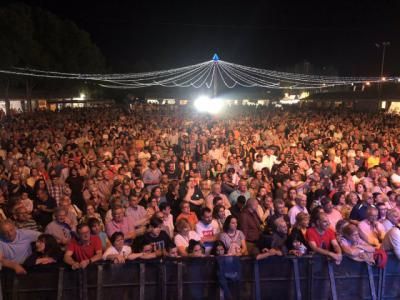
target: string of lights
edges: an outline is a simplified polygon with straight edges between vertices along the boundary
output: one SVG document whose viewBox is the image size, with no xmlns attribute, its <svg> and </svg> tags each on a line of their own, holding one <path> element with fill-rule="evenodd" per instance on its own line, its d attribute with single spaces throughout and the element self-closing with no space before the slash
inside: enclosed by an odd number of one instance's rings
<svg viewBox="0 0 400 300">
<path fill-rule="evenodd" d="M 178 68 L 149 72 L 117 74 L 119 73 L 107 74 L 90 74 L 70 73 L 24 68 L 15 68 L 11 70 L 0 70 L 0 74 L 41 78 L 72 80 L 83 80 L 95 82 L 101 86 L 106 88 L 121 89 L 131 89 L 155 86 L 172 87 L 189 87 L 200 88 L 202 87 L 211 88 L 219 78 L 221 83 L 228 88 L 234 88 L 238 86 L 247 87 L 260 87 L 272 89 L 318 89 L 342 85 L 353 85 L 357 84 L 370 85 L 371 83 L 394 82 L 400 82 L 400 77 L 355 77 L 347 76 L 343 77 L 337 76 L 314 75 L 284 72 L 257 68 L 241 65 L 220 60 L 215 54 L 212 60 L 193 65 Z"/>
</svg>

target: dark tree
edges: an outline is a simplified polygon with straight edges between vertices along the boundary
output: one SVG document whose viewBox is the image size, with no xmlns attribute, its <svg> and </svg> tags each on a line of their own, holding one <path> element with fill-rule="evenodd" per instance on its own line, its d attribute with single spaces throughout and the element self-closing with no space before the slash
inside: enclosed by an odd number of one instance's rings
<svg viewBox="0 0 400 300">
<path fill-rule="evenodd" d="M 68 20 L 63 20 L 51 13 L 42 9 L 20 4 L 14 4 L 0 9 L 0 69 L 10 69 L 16 67 L 62 72 L 95 73 L 105 71 L 105 61 L 99 49 L 93 44 L 88 33 L 80 29 L 72 22 Z M 83 83 L 71 80 L 67 82 L 29 77 L 23 79 L 26 92 L 27 108 L 30 112 L 32 108 L 31 101 L 33 87 L 39 84 L 48 85 L 75 87 Z M 3 76 L 7 96 L 12 77 L 8 76 Z"/>
</svg>

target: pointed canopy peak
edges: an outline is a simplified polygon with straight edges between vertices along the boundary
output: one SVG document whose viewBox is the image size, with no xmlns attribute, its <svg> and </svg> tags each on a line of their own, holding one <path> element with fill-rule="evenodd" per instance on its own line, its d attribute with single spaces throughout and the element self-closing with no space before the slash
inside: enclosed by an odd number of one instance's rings
<svg viewBox="0 0 400 300">
<path fill-rule="evenodd" d="M 211 59 L 215 62 L 218 62 L 220 58 L 219 57 L 216 53 L 212 56 L 214 57 Z"/>
</svg>

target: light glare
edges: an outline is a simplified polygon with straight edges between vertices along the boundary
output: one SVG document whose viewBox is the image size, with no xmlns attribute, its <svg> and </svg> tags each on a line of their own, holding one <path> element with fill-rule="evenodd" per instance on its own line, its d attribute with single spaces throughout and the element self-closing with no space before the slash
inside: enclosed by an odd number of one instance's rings
<svg viewBox="0 0 400 300">
<path fill-rule="evenodd" d="M 199 112 L 207 112 L 208 108 L 208 107 L 210 100 L 207 96 L 200 96 L 197 100 L 196 98 L 194 105 Z"/>
<path fill-rule="evenodd" d="M 205 96 L 201 96 L 195 100 L 194 105 L 196 109 L 200 112 L 206 112 L 211 114 L 215 114 L 219 113 L 222 109 L 224 105 L 224 104 L 223 100 L 217 98 L 211 99 L 209 97 Z"/>
<path fill-rule="evenodd" d="M 222 109 L 224 105 L 224 104 L 223 100 L 215 98 L 216 99 L 211 99 L 209 102 L 208 112 L 211 114 L 215 114 L 219 113 Z"/>
</svg>

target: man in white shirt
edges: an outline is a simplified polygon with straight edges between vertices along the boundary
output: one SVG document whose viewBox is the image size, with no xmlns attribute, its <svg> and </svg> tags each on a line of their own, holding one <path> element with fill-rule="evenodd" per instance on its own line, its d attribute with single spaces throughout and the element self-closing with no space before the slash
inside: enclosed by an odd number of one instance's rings
<svg viewBox="0 0 400 300">
<path fill-rule="evenodd" d="M 372 246 L 376 247 L 380 246 L 384 238 L 385 234 L 385 229 L 383 225 L 378 221 L 378 209 L 374 207 L 369 207 L 367 210 L 367 218 L 361 221 L 358 225 L 360 236 L 363 240 Z"/>
<path fill-rule="evenodd" d="M 263 162 L 263 158 L 262 154 L 257 154 L 256 157 L 256 161 L 254 161 L 253 166 L 253 170 L 254 172 L 258 171 L 262 171 L 263 168 L 268 166 Z"/>
<path fill-rule="evenodd" d="M 201 219 L 196 225 L 196 231 L 197 233 L 200 237 L 203 244 L 205 248 L 207 256 L 211 251 L 214 243 L 217 240 L 219 232 L 220 232 L 218 224 L 212 217 L 212 211 L 207 207 L 206 207 L 202 209 L 201 215 Z"/>
<path fill-rule="evenodd" d="M 264 155 L 262 160 L 266 167 L 271 171 L 274 164 L 276 164 L 277 158 L 273 153 L 274 153 L 272 148 L 267 148 L 266 153 L 266 155 Z"/>
<path fill-rule="evenodd" d="M 382 248 L 387 251 L 393 251 L 398 259 L 400 259 L 400 228 L 396 225 L 387 232 L 384 239 L 382 244 Z"/>
<path fill-rule="evenodd" d="M 215 143 L 216 142 L 212 142 L 211 144 L 211 148 L 208 153 L 211 160 L 216 160 L 220 161 L 220 160 L 222 156 L 222 149 L 218 148 L 217 147 Z"/>
<path fill-rule="evenodd" d="M 396 171 L 396 172 L 391 175 L 390 179 L 391 183 L 395 189 L 400 188 L 400 166 L 397 166 Z"/>
<path fill-rule="evenodd" d="M 392 228 L 398 224 L 400 217 L 399 211 L 395 208 L 388 210 L 387 214 L 385 219 L 381 221 L 382 225 L 384 226 L 386 234 Z"/>
<path fill-rule="evenodd" d="M 307 199 L 306 195 L 302 194 L 297 194 L 295 199 L 296 205 L 291 208 L 288 212 L 289 220 L 290 218 L 290 224 L 293 225 L 294 225 L 296 221 L 296 217 L 298 213 L 303 212 L 308 214 L 308 211 L 306 207 Z"/>
</svg>

